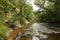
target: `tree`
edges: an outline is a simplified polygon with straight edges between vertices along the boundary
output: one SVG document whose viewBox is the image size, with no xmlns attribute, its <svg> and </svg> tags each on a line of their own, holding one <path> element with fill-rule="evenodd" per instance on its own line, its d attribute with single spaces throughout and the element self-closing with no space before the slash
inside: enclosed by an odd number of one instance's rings
<svg viewBox="0 0 60 40">
<path fill-rule="evenodd" d="M 28 5 L 26 1 L 27 0 L 22 1 L 24 0 L 1 0 L 0 3 L 0 7 L 4 10 L 2 10 L 4 13 L 6 17 L 5 22 L 6 22 L 10 25 L 14 25 L 15 23 L 15 21 L 19 21 L 21 25 L 22 24 L 26 24 L 26 22 L 28 22 L 32 23 L 36 20 L 33 19 L 35 15 L 34 16 L 33 10 L 31 6 L 32 5 L 28 3 Z"/>
<path fill-rule="evenodd" d="M 60 18 L 59 20 L 60 15 L 60 11 L 59 13 L 60 7 L 59 8 L 60 4 L 59 6 L 60 2 L 59 0 L 34 0 L 37 1 L 35 3 L 39 8 L 40 6 L 40 11 L 39 9 L 40 13 L 40 20 L 39 18 L 40 22 L 42 22 L 54 24 L 59 24 L 60 22 Z"/>
<path fill-rule="evenodd" d="M 21 30 L 28 28 L 25 26 L 29 26 L 28 25 L 33 23 L 34 21 L 35 23 L 35 17 L 31 4 L 27 3 L 26 0 L 0 0 L 0 13 L 2 17 L 1 18 L 3 19 L 0 19 L 2 22 L 3 23 L 7 24 L 8 26 L 9 27 L 13 29 L 14 29 L 18 26 L 21 27 L 21 25 L 23 29 Z M 27 28 L 24 28 L 25 27 Z M 14 32 L 15 32 L 15 31 L 14 30 Z M 19 32 L 20 32 L 20 31 L 19 30 Z"/>
</svg>

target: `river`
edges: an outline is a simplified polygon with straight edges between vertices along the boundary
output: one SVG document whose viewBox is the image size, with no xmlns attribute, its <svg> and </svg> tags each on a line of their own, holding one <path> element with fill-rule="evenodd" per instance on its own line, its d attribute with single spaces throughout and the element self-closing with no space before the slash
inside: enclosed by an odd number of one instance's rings
<svg viewBox="0 0 60 40">
<path fill-rule="evenodd" d="M 57 27 L 50 26 L 45 23 L 35 23 L 31 25 L 29 25 L 31 26 L 27 28 L 23 35 L 24 37 L 24 35 L 28 37 L 27 40 L 29 37 L 27 36 L 32 36 L 32 40 L 41 40 L 39 39 L 44 40 L 45 40 L 49 37 L 48 36 L 44 34 L 48 33 L 46 34 L 53 33 L 60 33 L 60 28 L 55 28 Z M 15 32 L 17 33 L 19 31 L 20 33 L 19 33 L 18 34 L 17 38 L 14 38 L 19 40 L 20 39 L 22 35 L 20 34 L 22 32 L 20 32 L 21 30 L 20 28 L 20 31 L 18 29 L 15 31 L 15 29 L 12 33 L 14 34 L 11 35 L 15 35 Z M 40 32 L 40 33 L 39 34 L 39 32 Z M 11 37 L 12 39 L 12 36 Z"/>
</svg>

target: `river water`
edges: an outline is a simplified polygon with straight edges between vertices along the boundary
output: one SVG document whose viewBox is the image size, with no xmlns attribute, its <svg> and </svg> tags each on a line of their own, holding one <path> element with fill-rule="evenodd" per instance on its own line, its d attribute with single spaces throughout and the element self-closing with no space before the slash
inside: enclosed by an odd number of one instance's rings
<svg viewBox="0 0 60 40">
<path fill-rule="evenodd" d="M 40 40 L 41 39 L 41 40 L 46 40 L 48 36 L 38 32 L 48 33 L 48 34 L 54 32 L 54 33 L 60 33 L 60 29 L 59 28 L 56 29 L 55 27 L 52 27 L 52 26 L 47 25 L 46 23 L 34 23 L 34 24 L 30 25 L 30 27 L 28 27 L 28 29 L 26 29 L 25 33 L 23 35 L 28 35 L 28 34 L 32 36 L 32 40 Z M 21 38 L 21 34 L 20 33 L 18 33 L 18 36 L 15 38 L 17 40 L 18 39 L 19 40 Z M 59 29 L 59 31 L 57 29 Z M 13 34 L 14 35 L 14 33 Z M 56 29 L 56 30 L 55 29 Z M 10 31 L 11 31 L 11 30 Z M 17 31 L 16 31 L 17 32 Z"/>
<path fill-rule="evenodd" d="M 32 25 L 33 29 L 37 31 L 40 31 L 48 33 L 55 32 L 56 33 L 60 32 L 60 31 L 60 30 L 58 31 L 57 29 L 58 29 L 60 29 L 59 27 L 55 29 L 57 30 L 53 30 L 56 28 L 51 26 L 50 26 L 45 23 L 35 23 L 33 24 Z M 53 29 L 52 30 L 52 28 L 53 28 Z"/>
<path fill-rule="evenodd" d="M 47 33 L 52 33 L 52 32 L 56 33 L 60 33 L 60 31 L 56 30 L 59 29 L 58 27 L 55 31 L 54 29 L 56 28 L 54 27 L 50 28 L 52 27 L 50 26 L 45 23 L 34 23 L 33 25 L 32 23 L 31 29 L 35 30 L 33 32 L 34 35 L 37 35 L 39 36 L 39 32 L 38 34 L 39 31 Z M 40 34 L 40 35 L 42 38 L 42 40 L 44 39 L 45 40 L 47 37 L 47 35 Z M 33 35 L 33 39 L 31 40 L 40 40 L 38 37 L 34 36 Z M 29 27 L 29 29 L 30 29 L 30 28 Z"/>
</svg>

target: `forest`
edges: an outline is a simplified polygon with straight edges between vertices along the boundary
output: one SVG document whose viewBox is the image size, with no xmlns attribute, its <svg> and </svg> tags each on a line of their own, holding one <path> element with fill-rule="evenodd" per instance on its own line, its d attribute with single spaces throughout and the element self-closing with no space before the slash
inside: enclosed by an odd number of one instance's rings
<svg viewBox="0 0 60 40">
<path fill-rule="evenodd" d="M 39 39 L 34 39 L 36 40 L 60 40 L 60 0 L 4 0 L 0 0 L 0 40 L 28 40 L 29 39 L 30 40 L 35 40 L 31 38 L 33 37 L 31 36 L 36 36 L 39 37 Z M 39 28 L 38 27 L 38 23 L 39 25 L 44 24 L 45 25 L 46 23 L 46 26 L 42 27 L 43 26 L 39 26 L 40 28 L 37 32 L 40 34 L 49 35 L 47 39 L 46 38 L 44 39 L 45 38 L 40 38 L 40 36 L 41 35 L 35 35 L 36 33 L 36 30 L 34 29 L 35 27 L 36 26 L 36 28 Z M 49 33 L 47 32 L 48 33 L 40 31 L 42 30 L 46 31 L 44 30 L 47 26 L 48 30 L 53 30 L 55 31 L 50 31 L 53 33 Z M 34 1 L 34 5 L 36 5 L 37 7 L 36 6 L 36 10 L 38 6 L 38 8 L 40 8 L 36 11 L 34 11 L 33 6 L 30 2 L 31 1 L 31 2 Z M 34 23 L 37 23 L 37 26 L 36 24 L 33 29 L 32 26 L 33 24 L 34 26 Z M 56 30 L 56 34 L 55 32 Z"/>
</svg>

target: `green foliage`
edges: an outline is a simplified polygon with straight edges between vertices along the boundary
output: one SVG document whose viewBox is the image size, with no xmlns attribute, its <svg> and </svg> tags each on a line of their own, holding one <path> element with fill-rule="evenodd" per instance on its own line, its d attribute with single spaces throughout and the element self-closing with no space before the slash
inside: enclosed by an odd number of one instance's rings
<svg viewBox="0 0 60 40">
<path fill-rule="evenodd" d="M 27 4 L 26 0 L 0 0 L 0 32 L 1 36 L 0 34 L 0 40 L 5 40 L 6 36 L 6 32 L 8 28 L 6 25 L 6 22 L 8 26 L 12 28 L 14 28 L 16 26 L 15 21 L 17 21 L 18 20 L 20 24 L 24 24 L 22 25 L 26 24 L 26 21 L 30 23 L 36 22 L 35 21 L 35 15 L 32 8 L 31 4 L 27 3 L 29 4 Z"/>
<path fill-rule="evenodd" d="M 17 7 L 21 10 L 19 11 L 21 12 L 14 14 L 12 19 L 15 20 L 19 20 L 21 22 L 19 23 L 26 24 L 26 21 L 30 22 L 34 22 L 35 20 L 34 21 L 35 17 L 35 14 L 33 12 L 33 8 L 32 10 L 31 4 L 27 4 L 23 1 L 20 1 L 19 7 Z"/>
<path fill-rule="evenodd" d="M 6 39 L 6 35 L 7 29 L 8 28 L 5 23 L 5 19 L 6 17 L 4 12 L 2 8 L 0 8 L 0 40 L 5 40 Z"/>
<path fill-rule="evenodd" d="M 59 4 L 60 4 L 60 1 L 59 0 L 42 0 L 42 1 L 41 0 L 36 0 L 37 2 L 35 2 L 35 3 L 38 7 L 42 8 L 40 10 L 42 10 L 42 11 L 40 11 L 40 13 L 37 12 L 38 14 L 40 14 L 39 18 L 37 19 L 40 20 L 40 22 L 53 23 L 53 24 L 59 24 L 60 23 L 60 19 L 59 19 L 60 18 L 60 5 Z M 43 3 L 41 4 L 40 1 Z M 45 5 L 47 3 L 47 5 Z M 46 2 L 46 1 L 48 1 Z M 44 1 L 44 2 L 43 1 Z M 43 10 L 42 9 L 43 9 Z M 40 19 L 39 19 L 40 18 Z"/>
<path fill-rule="evenodd" d="M 22 24 L 26 24 L 26 20 L 27 21 L 31 23 L 35 22 L 35 13 L 34 15 L 33 10 L 31 4 L 27 3 L 29 4 L 27 4 L 26 0 L 0 0 L 0 5 L 1 3 L 0 7 L 4 10 L 1 10 L 4 12 L 3 15 L 4 13 L 6 18 L 4 19 L 6 20 L 8 25 L 14 25 L 15 21 L 20 20 L 18 21 Z M 10 22 L 10 23 L 9 24 L 9 22 Z"/>
<path fill-rule="evenodd" d="M 9 27 L 7 27 L 2 19 L 0 19 L 0 40 L 6 40 L 6 36 L 7 28 Z M 0 16 L 0 18 L 1 18 L 1 17 Z M 4 18 L 3 17 L 3 19 L 4 19 Z"/>
</svg>

